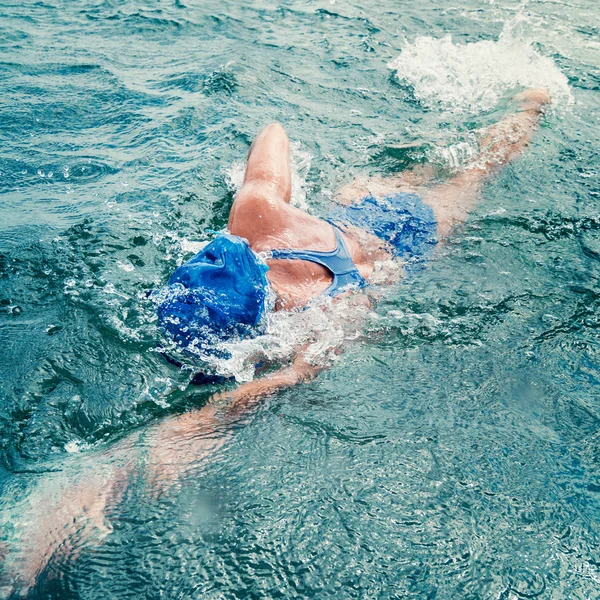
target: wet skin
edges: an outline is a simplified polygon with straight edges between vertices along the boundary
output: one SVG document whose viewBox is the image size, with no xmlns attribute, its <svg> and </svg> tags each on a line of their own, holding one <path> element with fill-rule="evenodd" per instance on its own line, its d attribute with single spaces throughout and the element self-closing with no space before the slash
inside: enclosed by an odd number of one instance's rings
<svg viewBox="0 0 600 600">
<path fill-rule="evenodd" d="M 290 204 L 291 190 L 290 146 L 284 127 L 274 122 L 260 132 L 250 148 L 243 185 L 236 197 L 229 216 L 228 228 L 231 233 L 247 239 L 253 251 L 259 252 L 282 248 L 328 251 L 335 249 L 335 234 L 330 224 Z M 370 194 L 380 196 L 402 192 L 416 193 L 433 209 L 438 225 L 438 234 L 443 240 L 456 226 L 464 221 L 475 204 L 482 184 L 489 175 L 521 153 L 533 136 L 543 106 L 550 101 L 546 89 L 526 90 L 515 98 L 521 110 L 486 130 L 481 139 L 481 153 L 470 167 L 447 182 L 427 187 L 428 173 L 407 173 L 391 178 L 374 178 L 358 180 L 341 189 L 337 201 L 349 204 Z M 267 275 L 277 297 L 276 309 L 290 309 L 305 305 L 328 287 L 332 279 L 330 272 L 322 266 L 302 260 L 271 260 L 266 261 L 270 269 Z M 346 227 L 342 233 L 355 265 L 367 281 L 374 271 L 375 262 L 393 257 L 385 243 L 372 234 L 354 227 Z"/>
</svg>

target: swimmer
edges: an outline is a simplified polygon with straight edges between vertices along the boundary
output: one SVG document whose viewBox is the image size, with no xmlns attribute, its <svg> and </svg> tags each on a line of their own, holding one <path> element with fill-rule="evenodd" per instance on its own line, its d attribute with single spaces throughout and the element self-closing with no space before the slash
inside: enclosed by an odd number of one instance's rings
<svg viewBox="0 0 600 600">
<path fill-rule="evenodd" d="M 477 201 L 481 187 L 489 176 L 518 156 L 530 142 L 550 96 L 545 89 L 530 89 L 514 97 L 519 110 L 485 131 L 480 140 L 481 151 L 472 166 L 445 183 L 429 188 L 425 185 L 430 174 L 409 172 L 394 178 L 360 179 L 341 189 L 332 222 L 319 219 L 291 205 L 291 179 L 289 141 L 281 124 L 271 124 L 260 132 L 250 148 L 244 181 L 231 209 L 228 224 L 229 234 L 222 234 L 175 272 L 169 281 L 175 292 L 158 310 L 166 331 L 184 347 L 204 336 L 208 347 L 218 337 L 252 335 L 268 307 L 269 288 L 276 295 L 272 310 L 300 309 L 322 295 L 333 296 L 333 301 L 353 293 L 359 298 L 371 279 L 376 262 L 390 258 L 407 264 L 428 259 L 435 247 L 465 220 Z M 186 469 L 192 468 L 222 446 L 231 434 L 230 424 L 243 416 L 254 403 L 279 390 L 314 378 L 323 367 L 306 358 L 306 348 L 300 348 L 289 366 L 213 396 L 204 407 L 164 420 L 152 429 L 146 470 L 154 489 L 168 489 Z"/>
<path fill-rule="evenodd" d="M 217 352 L 219 341 L 255 336 L 267 311 L 299 310 L 325 295 L 334 301 L 353 295 L 360 300 L 373 279 L 376 262 L 394 260 L 406 267 L 428 260 L 435 248 L 467 219 L 487 178 L 519 155 L 532 138 L 549 95 L 545 89 L 532 89 L 515 96 L 519 111 L 486 130 L 480 139 L 481 152 L 471 166 L 445 183 L 427 186 L 432 174 L 425 169 L 388 178 L 362 178 L 341 189 L 330 220 L 320 219 L 291 205 L 290 143 L 282 126 L 274 123 L 261 131 L 250 148 L 244 182 L 231 207 L 227 234 L 220 234 L 197 255 L 174 272 L 158 307 L 159 320 L 166 334 L 185 351 Z M 76 552 L 67 553 L 72 538 L 98 541 L 111 532 L 105 515 L 121 502 L 131 476 L 142 472 L 152 496 L 170 490 L 188 469 L 197 469 L 232 436 L 231 423 L 242 417 L 254 403 L 274 392 L 312 378 L 323 368 L 308 361 L 305 348 L 300 348 L 291 365 L 215 395 L 204 407 L 162 421 L 141 432 L 136 432 L 101 454 L 109 456 L 110 468 L 94 475 L 84 475 L 74 484 L 65 487 L 57 505 L 35 519 L 35 530 L 29 535 L 11 569 L 18 574 L 11 584 L 25 594 L 44 571 L 61 569 L 62 562 L 73 558 Z M 141 447 L 143 458 L 134 458 Z"/>
<path fill-rule="evenodd" d="M 464 222 L 477 200 L 481 186 L 490 174 L 516 157 L 532 138 L 543 107 L 550 100 L 546 89 L 531 89 L 515 97 L 520 110 L 487 130 L 480 142 L 482 151 L 470 167 L 443 184 L 427 187 L 428 171 L 402 173 L 399 177 L 359 179 L 339 191 L 337 205 L 325 221 L 290 204 L 291 192 L 290 144 L 282 125 L 271 124 L 260 132 L 250 148 L 243 184 L 234 201 L 228 220 L 228 234 L 220 234 L 197 255 L 173 272 L 158 308 L 159 323 L 170 338 L 181 348 L 201 356 L 222 352 L 220 344 L 257 335 L 268 311 L 288 311 L 303 308 L 323 296 L 336 298 L 359 292 L 371 284 L 376 265 L 394 260 L 405 268 L 424 262 L 457 225 Z M 292 367 L 241 386 L 228 396 L 255 395 L 296 383 L 315 374 L 318 368 L 306 361 L 303 350 L 299 351 Z"/>
</svg>

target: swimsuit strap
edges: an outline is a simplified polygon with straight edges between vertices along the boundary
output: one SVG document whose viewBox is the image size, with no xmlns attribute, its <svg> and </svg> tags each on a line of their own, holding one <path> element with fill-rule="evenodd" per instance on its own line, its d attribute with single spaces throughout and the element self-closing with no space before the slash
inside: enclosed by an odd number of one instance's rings
<svg viewBox="0 0 600 600">
<path fill-rule="evenodd" d="M 330 271 L 334 281 L 322 294 L 333 296 L 342 293 L 349 286 L 365 287 L 367 283 L 356 267 L 339 229 L 333 226 L 336 238 L 336 246 L 334 250 L 325 252 L 313 250 L 274 249 L 270 252 L 273 259 L 303 260 L 319 264 Z"/>
</svg>

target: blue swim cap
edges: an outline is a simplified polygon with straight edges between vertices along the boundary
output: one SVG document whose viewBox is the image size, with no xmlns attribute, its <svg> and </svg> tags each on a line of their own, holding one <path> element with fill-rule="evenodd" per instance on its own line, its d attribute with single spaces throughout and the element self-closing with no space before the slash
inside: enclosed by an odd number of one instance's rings
<svg viewBox="0 0 600 600">
<path fill-rule="evenodd" d="M 268 294 L 268 285 L 266 277 L 267 265 L 259 260 L 249 246 L 247 241 L 237 236 L 221 234 L 189 261 L 178 268 L 169 279 L 167 288 L 160 291 L 157 312 L 160 326 L 182 347 L 194 346 L 200 353 L 213 354 L 215 344 L 232 338 L 252 335 L 264 312 Z"/>
</svg>

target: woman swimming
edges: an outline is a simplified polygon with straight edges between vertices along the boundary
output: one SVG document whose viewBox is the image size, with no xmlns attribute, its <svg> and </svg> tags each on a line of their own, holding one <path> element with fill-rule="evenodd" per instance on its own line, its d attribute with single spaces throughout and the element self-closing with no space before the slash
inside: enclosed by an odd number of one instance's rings
<svg viewBox="0 0 600 600">
<path fill-rule="evenodd" d="M 167 334 L 183 349 L 206 355 L 219 350 L 219 342 L 256 335 L 268 310 L 287 311 L 304 307 L 322 295 L 332 296 L 334 302 L 353 293 L 360 303 L 361 291 L 373 281 L 376 262 L 393 259 L 406 267 L 424 261 L 458 224 L 463 223 L 476 201 L 481 185 L 490 174 L 520 154 L 530 141 L 549 96 L 545 90 L 529 90 L 516 97 L 520 110 L 487 130 L 481 140 L 482 151 L 472 166 L 442 185 L 427 187 L 427 174 L 406 173 L 395 178 L 360 179 L 341 190 L 330 221 L 320 219 L 290 205 L 291 180 L 288 138 L 280 125 L 270 125 L 258 135 L 250 150 L 243 186 L 235 198 L 228 221 L 229 234 L 220 234 L 191 260 L 175 271 L 158 306 L 160 322 Z M 307 359 L 305 348 L 299 348 L 291 365 L 214 396 L 204 407 L 170 418 L 131 435 L 102 453 L 110 456 L 109 467 L 103 471 L 97 465 L 94 474 L 83 473 L 77 482 L 64 487 L 56 506 L 44 507 L 44 513 L 31 518 L 35 527 L 11 562 L 11 571 L 19 573 L 10 585 L 26 592 L 50 564 L 59 570 L 62 561 L 72 557 L 84 538 L 99 540 L 111 531 L 105 515 L 122 500 L 132 474 L 142 474 L 154 495 L 170 489 L 187 469 L 197 468 L 225 443 L 232 434 L 230 425 L 258 400 L 279 389 L 310 379 L 323 367 Z"/>
<path fill-rule="evenodd" d="M 406 269 L 430 257 L 436 245 L 450 234 L 453 228 L 464 221 L 477 199 L 480 186 L 493 171 L 517 156 L 531 139 L 543 106 L 550 99 L 546 90 L 527 90 L 516 97 L 520 111 L 487 130 L 481 142 L 482 151 L 472 166 L 449 181 L 433 187 L 426 187 L 426 174 L 407 173 L 395 178 L 375 178 L 359 180 L 341 190 L 338 203 L 326 221 L 290 204 L 291 190 L 290 147 L 288 138 L 281 124 L 272 124 L 261 131 L 250 147 L 244 181 L 230 211 L 227 234 L 220 234 L 198 254 L 175 271 L 159 297 L 158 315 L 161 326 L 178 346 L 202 358 L 223 352 L 222 343 L 257 335 L 269 310 L 286 311 L 306 306 L 322 295 L 335 297 L 357 291 L 369 285 L 377 264 L 394 259 Z M 235 394 L 278 386 L 288 379 L 293 384 L 298 373 L 292 368 L 239 389 Z M 304 363 L 303 376 L 314 370 Z M 304 362 L 300 349 L 297 364 Z"/>
</svg>

